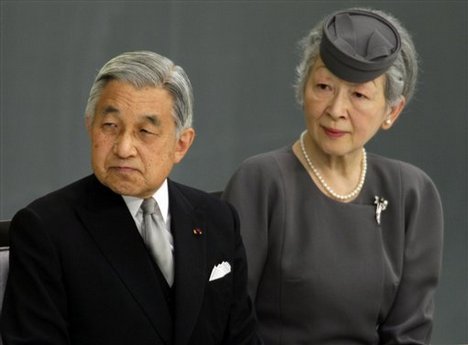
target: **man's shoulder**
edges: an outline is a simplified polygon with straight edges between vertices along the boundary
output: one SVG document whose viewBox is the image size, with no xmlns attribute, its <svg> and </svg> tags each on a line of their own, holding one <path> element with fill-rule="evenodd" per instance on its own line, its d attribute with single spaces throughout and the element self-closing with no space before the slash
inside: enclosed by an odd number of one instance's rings
<svg viewBox="0 0 468 345">
<path fill-rule="evenodd" d="M 169 188 L 170 198 L 179 198 L 184 200 L 189 203 L 192 208 L 197 209 L 203 209 L 211 211 L 215 209 L 221 210 L 222 209 L 228 210 L 230 208 L 227 202 L 220 198 L 219 192 L 208 192 L 183 184 L 170 180 L 169 181 Z"/>
<path fill-rule="evenodd" d="M 24 207 L 18 210 L 14 216 L 12 222 L 12 227 L 16 224 L 26 224 L 34 230 L 38 220 L 50 234 L 56 229 L 59 233 L 71 224 L 76 221 L 76 209 L 82 207 L 89 198 L 88 196 L 90 187 L 94 184 L 95 176 L 91 175 L 71 183 L 36 199 Z"/>
<path fill-rule="evenodd" d="M 58 204 L 58 205 L 71 203 L 81 199 L 85 195 L 93 188 L 97 181 L 94 175 L 89 175 L 57 189 L 38 198 L 31 202 L 27 207 L 33 207 L 48 206 L 52 204 Z"/>
<path fill-rule="evenodd" d="M 181 194 L 185 197 L 192 201 L 197 201 L 201 202 L 205 201 L 218 202 L 222 202 L 217 192 L 209 192 L 190 186 L 172 180 L 168 180 L 169 190 L 173 192 L 176 191 Z"/>
</svg>

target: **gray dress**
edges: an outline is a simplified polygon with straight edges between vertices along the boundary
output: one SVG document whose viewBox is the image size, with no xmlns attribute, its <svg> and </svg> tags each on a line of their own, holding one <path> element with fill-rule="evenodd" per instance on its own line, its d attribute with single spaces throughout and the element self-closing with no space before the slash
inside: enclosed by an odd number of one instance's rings
<svg viewBox="0 0 468 345">
<path fill-rule="evenodd" d="M 368 172 L 364 186 L 357 199 L 350 203 L 339 203 L 324 195 L 317 187 L 290 148 L 285 148 L 253 157 L 244 162 L 229 182 L 223 197 L 232 203 L 239 212 L 243 239 L 246 247 L 249 266 L 249 289 L 255 305 L 261 333 L 266 345 L 281 344 L 347 344 L 429 344 L 432 325 L 434 292 L 439 278 L 442 251 L 443 217 L 439 194 L 429 177 L 419 169 L 411 165 L 368 153 Z M 381 214 L 381 224 L 376 221 L 375 195 L 388 200 L 388 206 Z"/>
</svg>

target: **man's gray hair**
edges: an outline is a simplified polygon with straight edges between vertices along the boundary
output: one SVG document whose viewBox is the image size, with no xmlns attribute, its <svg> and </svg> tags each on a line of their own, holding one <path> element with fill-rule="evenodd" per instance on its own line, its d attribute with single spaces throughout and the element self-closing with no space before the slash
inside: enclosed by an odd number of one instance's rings
<svg viewBox="0 0 468 345">
<path fill-rule="evenodd" d="M 393 105 L 397 103 L 401 98 L 401 96 L 405 97 L 407 104 L 415 92 L 418 72 L 418 56 L 411 37 L 409 33 L 395 17 L 388 13 L 379 10 L 358 8 L 364 10 L 380 15 L 394 25 L 400 35 L 401 41 L 401 49 L 393 65 L 385 72 L 386 80 L 385 97 L 388 104 Z M 320 54 L 320 43 L 322 39 L 322 34 L 324 19 L 314 27 L 298 44 L 302 54 L 302 58 L 296 69 L 296 78 L 295 89 L 297 102 L 302 106 L 305 86 L 309 77 L 310 70 Z"/>
<path fill-rule="evenodd" d="M 159 87 L 168 91 L 173 100 L 173 109 L 172 114 L 176 124 L 176 129 L 178 134 L 184 129 L 192 127 L 193 111 L 193 93 L 191 83 L 186 73 L 181 67 L 176 65 L 169 59 L 156 53 L 148 51 L 136 51 L 134 52 L 127 52 L 117 56 L 107 62 L 98 73 L 91 88 L 85 112 L 85 116 L 92 119 L 94 116 L 98 100 L 104 88 L 109 81 L 116 80 L 128 83 L 132 85 L 136 88 L 148 87 Z"/>
</svg>

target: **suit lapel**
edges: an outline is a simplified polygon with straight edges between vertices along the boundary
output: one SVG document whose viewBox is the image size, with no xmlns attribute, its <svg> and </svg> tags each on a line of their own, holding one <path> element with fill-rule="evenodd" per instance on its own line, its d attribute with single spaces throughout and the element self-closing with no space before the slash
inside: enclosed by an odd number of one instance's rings
<svg viewBox="0 0 468 345">
<path fill-rule="evenodd" d="M 94 239 L 101 251 L 130 293 L 154 326 L 157 334 L 162 338 L 165 343 L 170 344 L 172 335 L 169 330 L 172 330 L 171 314 L 168 308 L 167 303 L 163 294 L 152 262 L 134 222 L 121 196 L 114 193 L 102 185 L 94 178 L 90 187 L 88 206 L 77 210 L 86 228 Z"/>
<path fill-rule="evenodd" d="M 204 290 L 207 278 L 205 273 L 206 271 L 205 251 L 206 241 L 202 233 L 197 232 L 198 229 L 204 230 L 204 223 L 202 215 L 194 209 L 194 207 L 183 194 L 177 185 L 169 180 L 169 197 L 171 217 L 171 223 L 175 246 L 175 295 L 174 344 L 178 345 L 187 344 L 192 333 L 200 310 L 203 298 Z"/>
</svg>

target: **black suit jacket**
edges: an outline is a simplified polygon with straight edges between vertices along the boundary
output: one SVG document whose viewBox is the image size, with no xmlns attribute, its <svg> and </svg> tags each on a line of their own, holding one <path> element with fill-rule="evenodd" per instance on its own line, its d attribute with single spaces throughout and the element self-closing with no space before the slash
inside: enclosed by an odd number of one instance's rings
<svg viewBox="0 0 468 345">
<path fill-rule="evenodd" d="M 157 270 L 139 234 L 133 219 L 122 198 L 103 185 L 92 175 L 37 200 L 17 213 L 12 221 L 10 237 L 11 243 L 10 268 L 1 321 L 2 336 L 6 344 L 93 344 L 125 345 L 192 344 L 197 345 L 220 344 L 256 344 L 257 340 L 252 308 L 246 290 L 246 263 L 244 249 L 240 238 L 237 214 L 228 204 L 200 191 L 169 181 L 169 203 L 175 247 L 175 279 L 173 289 L 173 308 L 169 308 L 162 291 Z M 208 281 L 213 267 L 224 261 L 231 265 L 232 271 L 221 279 Z"/>
</svg>

